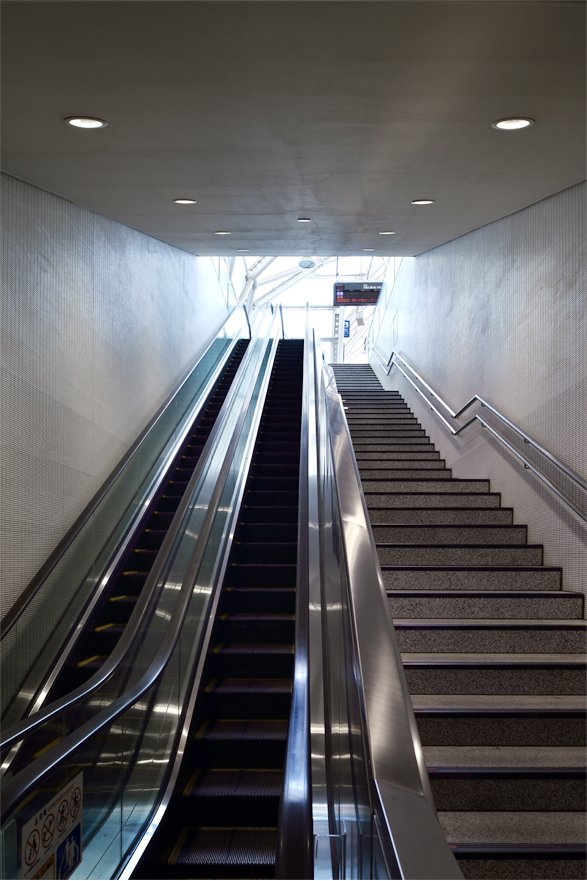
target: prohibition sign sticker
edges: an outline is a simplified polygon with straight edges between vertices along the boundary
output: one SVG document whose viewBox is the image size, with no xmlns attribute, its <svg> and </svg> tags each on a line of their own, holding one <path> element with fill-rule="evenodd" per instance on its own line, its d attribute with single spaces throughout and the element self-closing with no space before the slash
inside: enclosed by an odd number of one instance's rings
<svg viewBox="0 0 587 881">
<path fill-rule="evenodd" d="M 32 866 L 36 859 L 39 851 L 40 843 L 40 836 L 38 830 L 34 829 L 28 837 L 25 850 L 25 862 L 28 867 Z"/>
<path fill-rule="evenodd" d="M 55 831 L 55 818 L 53 814 L 49 813 L 43 824 L 41 835 L 42 845 L 45 850 L 51 846 Z"/>
<path fill-rule="evenodd" d="M 61 833 L 64 829 L 66 827 L 69 815 L 69 802 L 67 798 L 63 798 L 60 803 L 58 809 L 57 826 L 58 832 Z"/>
<path fill-rule="evenodd" d="M 81 789 L 77 786 L 71 796 L 70 810 L 71 818 L 74 819 L 76 818 L 80 809 L 81 801 Z"/>
</svg>

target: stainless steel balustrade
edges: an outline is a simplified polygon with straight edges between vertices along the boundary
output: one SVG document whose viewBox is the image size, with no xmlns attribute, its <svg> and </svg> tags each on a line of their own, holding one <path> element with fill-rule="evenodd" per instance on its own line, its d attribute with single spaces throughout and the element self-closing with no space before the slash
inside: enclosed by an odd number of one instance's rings
<svg viewBox="0 0 587 881">
<path fill-rule="evenodd" d="M 116 877 L 148 826 L 156 822 L 172 789 L 185 744 L 193 702 L 211 630 L 214 612 L 249 466 L 249 462 L 278 341 L 277 316 L 267 315 L 256 322 L 257 333 L 223 419 L 223 427 L 197 479 L 163 575 L 164 583 L 160 601 L 152 618 L 158 637 L 137 638 L 118 670 L 127 672 L 117 682 L 126 689 L 114 697 L 105 690 L 109 682 L 85 697 L 81 703 L 87 718 L 80 717 L 80 704 L 75 705 L 79 726 L 43 756 L 3 786 L 3 841 L 16 826 L 18 831 L 46 800 L 46 790 L 58 791 L 65 781 L 84 771 L 84 859 L 74 878 Z"/>
<path fill-rule="evenodd" d="M 543 482 L 583 520 L 587 520 L 587 498 L 584 508 L 579 507 L 566 493 L 557 486 L 533 463 L 510 443 L 505 436 L 478 413 L 463 424 L 455 428 L 430 400 L 429 396 L 434 398 L 455 421 L 476 402 L 493 414 L 527 444 L 548 460 L 560 473 L 565 475 L 580 490 L 587 491 L 587 482 L 498 410 L 478 395 L 474 395 L 466 404 L 457 411 L 453 411 L 447 403 L 430 386 L 423 378 L 400 354 L 394 351 L 387 360 L 384 354 L 375 344 L 372 350 L 388 376 L 395 365 L 411 385 L 438 417 L 453 436 L 457 436 L 466 428 L 477 421 L 514 455 Z M 413 376 L 425 388 L 426 393 L 414 381 Z"/>
<path fill-rule="evenodd" d="M 387 600 L 344 409 L 331 372 L 315 348 L 316 413 L 322 562 L 322 598 L 324 719 L 322 723 L 325 749 L 329 830 L 317 838 L 315 878 L 364 878 L 457 879 L 463 877 L 436 819 L 434 806 L 408 689 Z M 323 824 L 323 804 L 317 804 L 317 825 Z"/>
<path fill-rule="evenodd" d="M 1 656 L 4 727 L 14 724 L 25 716 L 38 711 L 72 646 L 104 590 L 167 470 L 182 444 L 194 418 L 203 405 L 217 381 L 237 341 L 248 336 L 245 311 L 240 309 L 233 312 L 217 337 L 184 377 L 73 525 L 2 622 Z"/>
</svg>

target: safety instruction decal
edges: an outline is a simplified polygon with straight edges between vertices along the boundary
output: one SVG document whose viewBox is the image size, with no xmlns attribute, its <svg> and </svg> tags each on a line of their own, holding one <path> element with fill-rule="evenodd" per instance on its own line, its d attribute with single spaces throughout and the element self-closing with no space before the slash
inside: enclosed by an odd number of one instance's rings
<svg viewBox="0 0 587 881">
<path fill-rule="evenodd" d="M 22 879 L 68 879 L 81 860 L 82 854 L 83 777 L 81 771 L 56 795 L 22 827 Z"/>
</svg>

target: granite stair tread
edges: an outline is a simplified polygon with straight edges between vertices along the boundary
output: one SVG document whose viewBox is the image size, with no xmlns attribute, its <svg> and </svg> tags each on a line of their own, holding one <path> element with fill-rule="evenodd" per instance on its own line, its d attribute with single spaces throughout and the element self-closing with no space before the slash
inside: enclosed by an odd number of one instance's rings
<svg viewBox="0 0 587 881">
<path fill-rule="evenodd" d="M 585 816 L 582 812 L 512 811 L 440 811 L 438 815 L 439 822 L 449 842 L 463 844 L 543 844 L 584 844 L 585 836 Z"/>
<path fill-rule="evenodd" d="M 584 747 L 566 747 L 550 746 L 544 747 L 530 746 L 426 746 L 423 749 L 427 767 L 434 770 L 445 769 L 503 769 L 507 768 L 524 769 L 561 769 L 566 768 L 585 769 L 587 761 Z"/>
<path fill-rule="evenodd" d="M 587 695 L 532 694 L 528 695 L 510 694 L 418 694 L 412 693 L 411 700 L 415 711 L 464 712 L 496 713 L 503 712 L 508 714 L 512 712 L 536 714 L 541 713 L 587 713 Z"/>
<path fill-rule="evenodd" d="M 541 666 L 547 664 L 554 667 L 564 667 L 571 666 L 585 667 L 587 663 L 584 653 L 543 653 L 497 653 L 482 652 L 478 653 L 464 652 L 401 652 L 404 665 L 445 665 L 455 666 L 462 665 L 483 667 L 536 665 Z"/>
</svg>

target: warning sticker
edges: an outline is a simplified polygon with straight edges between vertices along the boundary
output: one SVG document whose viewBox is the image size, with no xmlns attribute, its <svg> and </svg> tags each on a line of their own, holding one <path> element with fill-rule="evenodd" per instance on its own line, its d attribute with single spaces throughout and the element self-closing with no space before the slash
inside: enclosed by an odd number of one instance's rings
<svg viewBox="0 0 587 881">
<path fill-rule="evenodd" d="M 83 791 L 83 772 L 80 772 L 23 826 L 21 839 L 22 843 L 22 880 L 44 878 L 67 879 L 81 860 L 82 841 Z"/>
</svg>

